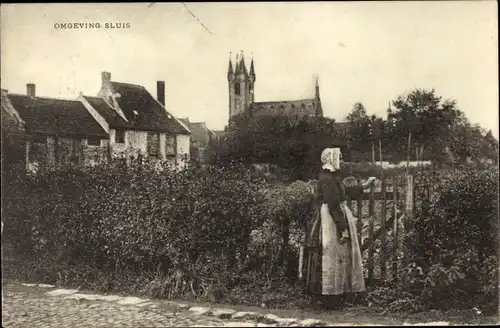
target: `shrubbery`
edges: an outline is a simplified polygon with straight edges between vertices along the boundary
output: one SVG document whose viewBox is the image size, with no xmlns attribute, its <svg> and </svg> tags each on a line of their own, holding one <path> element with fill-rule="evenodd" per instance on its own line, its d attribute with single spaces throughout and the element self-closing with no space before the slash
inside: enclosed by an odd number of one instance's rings
<svg viewBox="0 0 500 328">
<path fill-rule="evenodd" d="M 291 301 L 302 307 L 308 302 L 301 285 L 296 281 L 298 265 L 298 247 L 305 224 L 312 213 L 312 189 L 314 181 L 285 184 L 269 184 L 243 167 L 195 167 L 179 172 L 152 165 L 145 160 L 137 160 L 128 165 L 117 163 L 104 164 L 93 167 L 70 167 L 4 182 L 3 199 L 3 249 L 8 256 L 30 264 L 23 271 L 11 272 L 11 266 L 4 268 L 10 276 L 100 290 L 145 293 L 152 297 L 186 297 L 215 302 L 224 301 L 252 304 L 261 303 L 289 306 Z M 493 308 L 498 295 L 498 260 L 496 256 L 498 241 L 498 172 L 476 171 L 449 174 L 429 202 L 417 212 L 410 266 L 401 267 L 397 281 L 388 281 L 384 287 L 369 291 L 368 302 L 395 310 L 417 311 L 432 308 L 445 308 L 470 305 Z"/>
<path fill-rule="evenodd" d="M 427 206 L 420 207 L 417 213 L 413 240 L 414 244 L 410 253 L 413 257 L 409 265 L 401 270 L 398 281 L 394 285 L 374 290 L 369 297 L 369 302 L 388 305 L 390 309 L 418 311 L 433 308 L 449 309 L 454 308 L 475 307 L 497 311 L 498 299 L 498 171 L 487 171 L 467 170 L 448 178 L 436 191 Z"/>
<path fill-rule="evenodd" d="M 166 276 L 177 275 L 181 283 L 191 284 L 196 294 L 202 289 L 200 277 L 217 278 L 218 273 L 235 271 L 236 252 L 242 252 L 248 244 L 251 230 L 261 224 L 263 216 L 259 211 L 264 200 L 262 192 L 263 182 L 234 168 L 230 169 L 209 167 L 202 170 L 197 168 L 176 172 L 167 169 L 159 170 L 154 166 L 139 160 L 127 166 L 118 163 L 82 168 L 67 168 L 30 177 L 23 186 L 17 185 L 18 192 L 11 195 L 13 199 L 7 203 L 4 236 L 15 251 L 30 250 L 17 255 L 23 258 L 35 258 L 64 266 L 79 266 L 83 264 L 100 271 L 160 272 Z"/>
</svg>

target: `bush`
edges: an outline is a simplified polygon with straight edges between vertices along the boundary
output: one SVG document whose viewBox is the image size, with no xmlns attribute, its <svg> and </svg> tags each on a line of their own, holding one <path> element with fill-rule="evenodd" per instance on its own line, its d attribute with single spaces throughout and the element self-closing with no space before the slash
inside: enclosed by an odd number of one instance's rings
<svg viewBox="0 0 500 328">
<path fill-rule="evenodd" d="M 158 270 L 168 276 L 180 273 L 182 281 L 192 285 L 193 293 L 199 293 L 202 289 L 202 278 L 224 278 L 217 273 L 226 272 L 235 272 L 235 254 L 247 246 L 252 228 L 260 225 L 263 216 L 258 212 L 264 200 L 262 193 L 263 182 L 252 177 L 239 168 L 208 167 L 203 169 L 194 168 L 178 172 L 169 170 L 167 166 L 160 167 L 139 158 L 127 166 L 120 163 L 101 164 L 95 167 L 66 167 L 28 177 L 25 184 L 16 186 L 19 192 L 14 195 L 12 201 L 6 203 L 7 213 L 12 215 L 6 221 L 4 235 L 14 250 L 27 249 L 26 239 L 30 242 L 31 258 L 48 259 L 67 266 L 91 266 L 103 272 L 121 271 L 140 272 L 154 272 Z"/>
<path fill-rule="evenodd" d="M 498 171 L 483 171 L 467 170 L 450 175 L 435 192 L 427 205 L 420 209 L 416 217 L 416 231 L 413 237 L 414 244 L 411 252 L 414 256 L 409 266 L 401 270 L 397 284 L 392 287 L 392 296 L 383 300 L 379 296 L 381 290 L 376 290 L 370 295 L 369 300 L 376 303 L 388 305 L 393 310 L 412 310 L 417 311 L 432 308 L 448 309 L 477 307 L 489 310 L 497 310 L 498 302 L 498 259 L 497 255 L 498 241 Z"/>
</svg>

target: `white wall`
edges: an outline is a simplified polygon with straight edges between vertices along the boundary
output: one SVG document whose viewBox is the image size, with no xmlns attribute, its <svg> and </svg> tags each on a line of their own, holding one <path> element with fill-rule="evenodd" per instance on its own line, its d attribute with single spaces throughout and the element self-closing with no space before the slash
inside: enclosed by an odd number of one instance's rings
<svg viewBox="0 0 500 328">
<path fill-rule="evenodd" d="M 116 129 L 109 129 L 110 145 L 113 157 L 118 156 L 122 153 L 127 153 L 132 152 L 135 157 L 141 152 L 147 153 L 147 132 L 143 131 L 126 130 L 125 133 L 124 143 L 115 143 Z"/>
<path fill-rule="evenodd" d="M 186 168 L 190 159 L 190 136 L 188 135 L 182 135 L 180 134 L 176 136 L 177 152 L 177 167 L 180 169 Z M 183 159 L 186 158 L 186 160 Z"/>
</svg>

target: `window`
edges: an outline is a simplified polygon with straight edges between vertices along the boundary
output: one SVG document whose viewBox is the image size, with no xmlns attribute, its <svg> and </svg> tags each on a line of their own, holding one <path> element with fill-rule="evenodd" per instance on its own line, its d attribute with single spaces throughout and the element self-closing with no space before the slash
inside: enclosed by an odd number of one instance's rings
<svg viewBox="0 0 500 328">
<path fill-rule="evenodd" d="M 87 141 L 88 146 L 100 146 L 100 138 L 98 137 L 89 137 L 88 136 Z"/>
<path fill-rule="evenodd" d="M 123 130 L 116 130 L 115 135 L 115 143 L 119 143 L 121 144 L 125 143 L 125 131 Z"/>
<path fill-rule="evenodd" d="M 176 139 L 175 135 L 166 135 L 166 143 L 165 141 L 166 147 L 166 155 L 167 157 L 172 156 L 176 156 Z"/>
<path fill-rule="evenodd" d="M 236 95 L 240 95 L 240 85 L 241 84 L 237 83 L 235 85 L 235 93 Z"/>
<path fill-rule="evenodd" d="M 160 155 L 160 135 L 159 133 L 155 133 L 149 132 L 147 135 L 147 149 L 149 156 L 155 157 L 159 157 Z"/>
</svg>

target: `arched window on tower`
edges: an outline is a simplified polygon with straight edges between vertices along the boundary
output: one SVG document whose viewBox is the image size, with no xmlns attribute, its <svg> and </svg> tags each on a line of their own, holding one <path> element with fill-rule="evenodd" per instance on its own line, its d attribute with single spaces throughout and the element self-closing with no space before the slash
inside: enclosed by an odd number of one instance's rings
<svg viewBox="0 0 500 328">
<path fill-rule="evenodd" d="M 237 83 L 235 85 L 235 93 L 236 95 L 240 95 L 240 85 L 241 84 Z"/>
</svg>

